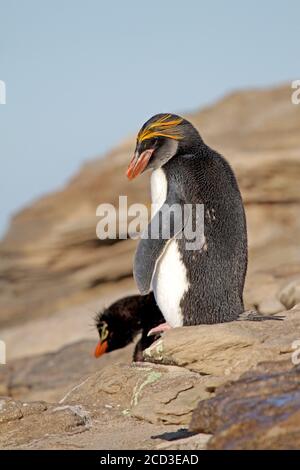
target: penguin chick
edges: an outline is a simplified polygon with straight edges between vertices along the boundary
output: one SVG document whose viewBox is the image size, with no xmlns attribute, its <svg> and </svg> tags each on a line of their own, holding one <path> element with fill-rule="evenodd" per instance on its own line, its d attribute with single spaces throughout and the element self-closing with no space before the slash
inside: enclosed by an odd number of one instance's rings
<svg viewBox="0 0 300 470">
<path fill-rule="evenodd" d="M 95 357 L 99 357 L 103 354 L 126 346 L 132 342 L 140 332 L 142 335 L 135 348 L 133 356 L 133 361 L 143 361 L 143 350 L 150 346 L 156 340 L 157 336 L 147 337 L 149 331 L 164 321 L 164 319 L 157 305 L 152 292 L 144 296 L 137 295 L 125 297 L 116 301 L 107 308 L 96 315 L 95 322 L 100 338 L 94 353 Z"/>
</svg>

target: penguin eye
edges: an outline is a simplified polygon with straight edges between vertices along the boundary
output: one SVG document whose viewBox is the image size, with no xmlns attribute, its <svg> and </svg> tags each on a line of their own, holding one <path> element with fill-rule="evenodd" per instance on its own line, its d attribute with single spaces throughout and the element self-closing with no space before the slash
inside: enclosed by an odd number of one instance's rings
<svg viewBox="0 0 300 470">
<path fill-rule="evenodd" d="M 100 340 L 103 341 L 107 338 L 109 333 L 108 328 L 106 323 L 104 323 L 101 327 L 100 336 Z"/>
</svg>

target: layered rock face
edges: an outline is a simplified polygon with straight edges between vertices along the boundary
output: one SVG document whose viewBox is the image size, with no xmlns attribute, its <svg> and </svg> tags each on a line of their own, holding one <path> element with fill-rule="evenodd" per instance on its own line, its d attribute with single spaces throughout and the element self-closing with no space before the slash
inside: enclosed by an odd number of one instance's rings
<svg viewBox="0 0 300 470">
<path fill-rule="evenodd" d="M 2 398 L 0 404 L 0 448 L 80 448 L 117 449 L 121 448 L 164 449 L 297 449 L 300 444 L 300 368 L 300 305 L 289 311 L 283 311 L 283 321 L 273 320 L 261 322 L 238 321 L 224 324 L 179 328 L 167 332 L 145 352 L 146 363 L 123 364 L 132 349 L 116 351 L 118 363 L 112 364 L 111 357 L 107 356 L 108 364 L 97 372 L 88 358 L 89 343 L 78 343 L 45 357 L 17 360 L 0 377 L 2 383 L 6 383 L 6 391 L 11 397 Z"/>
<path fill-rule="evenodd" d="M 0 338 L 6 341 L 8 364 L 0 367 L 0 448 L 191 449 L 222 449 L 299 448 L 300 424 L 299 408 L 300 310 L 300 106 L 292 105 L 290 87 L 284 86 L 276 89 L 235 93 L 212 106 L 187 117 L 194 123 L 207 143 L 225 155 L 235 170 L 246 207 L 250 254 L 245 293 L 246 307 L 256 307 L 264 314 L 284 317 L 282 321 L 251 322 L 247 321 L 175 329 L 166 333 L 145 352 L 146 363 L 131 364 L 133 345 L 96 359 L 91 356 L 97 336 L 93 324 L 94 313 L 115 298 L 135 291 L 132 276 L 132 257 L 136 242 L 132 240 L 99 241 L 96 236 L 96 208 L 101 203 L 110 203 L 118 207 L 118 195 L 128 195 L 128 204 L 139 202 L 149 203 L 149 183 L 147 174 L 130 184 L 125 177 L 125 171 L 134 146 L 134 139 L 129 139 L 103 158 L 87 163 L 63 190 L 44 197 L 16 215 L 0 247 Z"/>
<path fill-rule="evenodd" d="M 300 393 L 299 389 L 300 377 L 300 369 L 298 365 L 291 369 L 289 362 L 282 361 L 278 362 L 263 363 L 255 370 L 247 372 L 236 382 L 230 383 L 219 389 L 215 397 L 209 400 L 201 401 L 194 413 L 190 426 L 191 431 L 214 434 L 208 442 L 208 449 L 261 450 L 265 449 L 280 450 L 289 449 L 298 450 L 300 446 Z"/>
<path fill-rule="evenodd" d="M 125 171 L 134 147 L 133 137 L 117 147 L 104 158 L 87 163 L 63 190 L 42 198 L 16 215 L 0 247 L 1 264 L 0 269 L 0 325 L 4 326 L 38 317 L 47 316 L 68 306 L 77 305 L 100 296 L 103 285 L 108 288 L 127 279 L 130 285 L 132 273 L 132 255 L 136 242 L 131 240 L 99 241 L 95 235 L 97 221 L 96 208 L 101 203 L 110 203 L 118 207 L 118 195 L 128 195 L 128 204 L 139 202 L 149 203 L 149 183 L 147 174 L 130 184 L 125 176 Z M 196 126 L 207 143 L 225 155 L 235 170 L 246 207 L 249 233 L 250 261 L 246 297 L 247 305 L 261 304 L 262 311 L 281 309 L 280 304 L 275 302 L 275 291 L 281 281 L 299 275 L 300 253 L 299 249 L 300 229 L 299 209 L 300 205 L 299 181 L 300 177 L 300 107 L 291 103 L 291 89 L 287 86 L 270 90 L 241 92 L 230 95 L 211 107 L 187 116 Z"/>
</svg>

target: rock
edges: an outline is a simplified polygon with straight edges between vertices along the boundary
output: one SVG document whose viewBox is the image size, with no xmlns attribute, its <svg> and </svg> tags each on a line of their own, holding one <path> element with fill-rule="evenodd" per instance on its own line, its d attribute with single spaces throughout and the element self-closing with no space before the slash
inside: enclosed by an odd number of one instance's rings
<svg viewBox="0 0 300 470">
<path fill-rule="evenodd" d="M 92 449 L 96 450 L 131 449 L 154 449 L 158 442 L 165 442 L 163 435 L 165 429 L 163 425 L 158 426 L 137 420 L 129 416 L 115 416 L 114 410 L 106 409 L 99 419 L 94 419 L 82 405 L 48 405 L 47 409 L 37 413 L 28 415 L 0 424 L 0 449 L 29 449 L 34 450 L 39 449 Z M 167 429 L 175 432 L 177 428 L 171 425 Z M 20 403 L 20 407 L 26 408 L 27 403 Z"/>
<path fill-rule="evenodd" d="M 15 402 L 13 400 L 2 398 L 0 402 L 0 424 L 14 420 L 21 419 L 19 418 L 23 417 L 20 406 Z"/>
<path fill-rule="evenodd" d="M 284 436 L 297 430 L 297 421 L 293 425 L 292 416 L 297 417 L 295 410 L 298 405 L 295 386 L 299 381 L 299 368 L 290 373 L 296 353 L 295 340 L 299 341 L 300 307 L 283 313 L 286 318 L 282 321 L 273 320 L 262 322 L 240 321 L 215 325 L 204 325 L 182 329 L 169 330 L 145 352 L 150 362 L 123 364 L 114 363 L 107 354 L 107 366 L 96 372 L 86 352 L 90 349 L 90 342 L 79 343 L 63 348 L 56 353 L 30 359 L 14 361 L 14 372 L 7 378 L 8 389 L 16 395 L 26 395 L 32 399 L 40 395 L 55 397 L 54 391 L 65 392 L 56 403 L 34 402 L 25 402 L 5 397 L 0 404 L 0 448 L 73 448 L 75 444 L 81 448 L 143 448 L 196 449 L 223 446 L 222 435 L 224 424 L 230 425 L 228 399 L 233 400 L 232 420 L 239 413 L 244 416 L 254 397 L 254 408 L 265 414 L 272 413 L 273 394 L 281 414 L 281 404 L 287 407 L 285 417 L 290 411 L 291 417 L 283 420 L 287 427 L 280 431 L 284 442 L 291 442 Z M 202 432 L 207 436 L 179 436 L 171 444 L 168 437 L 161 434 L 163 427 L 167 424 L 171 432 L 190 422 L 192 416 L 191 432 Z M 278 444 L 278 440 L 267 441 L 262 438 L 257 423 L 257 440 L 249 440 L 249 446 L 269 445 Z M 235 434 L 226 446 L 245 447 L 246 435 L 237 442 Z M 275 362 L 267 369 L 257 365 L 263 359 L 270 360 L 288 359 L 283 363 Z M 249 371 L 235 384 L 231 382 L 245 371 Z M 251 435 L 256 436 L 256 424 L 250 427 Z M 153 442 L 154 436 L 161 441 Z M 235 428 L 235 422 L 228 432 Z M 93 364 L 102 364 L 95 360 Z"/>
<path fill-rule="evenodd" d="M 93 357 L 93 352 L 96 342 L 90 341 L 81 341 L 64 347 L 55 352 L 26 358 L 9 361 L 6 367 L 0 368 L 0 382 L 5 393 L 2 393 L 17 399 L 28 400 L 43 400 L 53 402 L 57 401 L 81 380 L 81 382 L 94 372 L 102 370 L 105 366 L 113 364 L 121 359 L 125 362 L 131 363 L 133 351 L 133 345 L 106 355 L 97 360 Z"/>
<path fill-rule="evenodd" d="M 179 439 L 166 443 L 159 444 L 156 449 L 163 450 L 205 450 L 210 439 L 212 435 L 206 434 L 197 434 L 188 438 Z"/>
<path fill-rule="evenodd" d="M 285 308 L 279 300 L 275 298 L 265 298 L 258 306 L 258 311 L 263 315 L 273 315 L 277 313 L 281 312 L 285 310 Z"/>
<path fill-rule="evenodd" d="M 261 364 L 258 369 L 247 373 L 234 383 L 228 384 L 218 390 L 215 397 L 209 400 L 201 401 L 194 412 L 189 431 L 214 434 L 208 444 L 208 449 L 233 449 L 238 450 L 271 449 L 275 450 L 286 449 L 299 449 L 300 443 L 300 366 L 293 367 L 290 361 Z"/>
<path fill-rule="evenodd" d="M 37 443 L 37 448 L 50 448 L 53 444 L 53 438 L 55 434 L 55 448 L 64 448 L 74 435 L 87 433 L 83 440 L 87 448 L 91 448 L 91 440 L 97 439 L 105 433 L 110 436 L 112 448 L 119 448 L 115 436 L 116 432 L 120 432 L 120 427 L 133 438 L 133 431 L 127 431 L 128 427 L 132 430 L 139 425 L 142 437 L 147 429 L 147 442 L 140 441 L 140 437 L 135 435 L 136 442 L 131 441 L 132 448 L 154 448 L 158 443 L 150 440 L 150 436 L 157 434 L 161 442 L 165 442 L 164 436 L 161 436 L 162 426 L 168 424 L 171 431 L 176 429 L 174 425 L 188 424 L 191 418 L 192 412 L 200 398 L 212 397 L 219 380 L 211 377 L 200 377 L 196 374 L 184 369 L 143 363 L 131 365 L 116 365 L 109 366 L 78 383 L 56 404 L 38 403 L 23 403 L 8 398 L 2 399 L 0 418 L 0 448 L 34 447 Z M 198 439 L 198 446 L 204 446 L 204 440 Z M 129 444 L 125 438 L 127 449 Z M 101 441 L 103 446 L 105 439 Z"/>
<path fill-rule="evenodd" d="M 118 207 L 118 194 L 128 194 L 128 204 L 139 202 L 148 202 L 148 174 L 140 178 L 133 185 L 129 184 L 124 175 L 134 144 L 134 138 L 130 138 L 111 151 L 106 156 L 87 163 L 62 190 L 39 199 L 13 217 L 10 227 L 0 246 L 0 291 L 1 327 L 21 324 L 32 319 L 51 316 L 69 307 L 81 305 L 99 298 L 103 295 L 103 287 L 117 291 L 117 283 L 126 280 L 132 284 L 132 257 L 136 242 L 131 240 L 97 240 L 95 232 L 97 222 L 96 209 L 100 203 L 111 203 Z M 260 274 L 268 274 L 272 279 L 272 289 L 277 290 L 283 277 L 272 276 L 275 268 L 282 272 L 285 264 L 292 264 L 300 275 L 300 219 L 294 216 L 299 212 L 300 198 L 298 187 L 300 172 L 299 148 L 300 144 L 299 124 L 300 116 L 300 107 L 290 105 L 290 85 L 267 90 L 254 90 L 234 93 L 212 106 L 188 116 L 199 130 L 207 142 L 226 156 L 236 172 L 246 207 L 250 249 L 248 281 L 253 288 L 247 290 L 247 303 L 249 307 L 262 300 Z M 121 209 L 121 218 L 126 215 Z"/>
<path fill-rule="evenodd" d="M 22 403 L 20 401 L 16 401 L 8 397 L 2 397 L 0 400 L 0 424 L 8 423 L 12 421 L 19 420 L 25 417 L 33 415 L 38 414 L 47 410 L 48 406 L 45 402 L 39 401 L 38 402 Z"/>
<path fill-rule="evenodd" d="M 134 390 L 131 412 L 133 416 L 150 422 L 156 424 L 162 423 L 167 424 L 176 424 L 180 425 L 189 423 L 191 415 L 197 403 L 200 396 L 207 398 L 211 396 L 216 387 L 220 382 L 216 377 L 200 377 L 183 369 L 178 369 L 170 366 L 159 378 L 159 372 L 153 371 L 140 382 L 138 382 Z M 143 388 L 147 385 L 147 389 Z"/>
<path fill-rule="evenodd" d="M 1 429 L 0 444 L 1 448 L 20 446 L 44 437 L 50 434 L 77 433 L 82 431 L 81 427 L 86 428 L 89 424 L 89 420 L 88 413 L 80 406 L 75 407 L 65 406 L 58 406 L 48 405 L 42 402 L 32 403 L 23 403 L 7 399 L 2 399 L 1 405 L 0 420 Z"/>
<path fill-rule="evenodd" d="M 291 311 L 286 311 L 280 314 L 286 318 L 282 321 L 270 320 L 261 322 L 241 321 L 212 325 L 203 325 L 172 329 L 163 334 L 162 338 L 151 345 L 144 353 L 145 359 L 150 362 L 165 364 L 171 364 L 186 368 L 197 373 L 229 378 L 239 376 L 246 371 L 255 367 L 260 361 L 279 360 L 292 354 L 292 343 L 300 338 L 300 309 L 295 309 Z"/>
<path fill-rule="evenodd" d="M 102 436 L 102 445 L 107 444 L 109 434 L 118 449 L 115 433 L 121 433 L 120 428 L 140 424 L 141 436 L 147 436 L 146 442 L 139 441 L 141 448 L 154 448 L 157 443 L 149 441 L 152 434 L 158 433 L 166 423 L 170 426 L 187 425 L 191 418 L 192 412 L 200 399 L 212 397 L 217 386 L 224 382 L 216 377 L 201 377 L 196 373 L 177 367 L 143 363 L 131 363 L 132 346 L 108 354 L 97 360 L 91 357 L 90 353 L 94 346 L 94 342 L 84 341 L 63 348 L 54 353 L 14 360 L 1 371 L 0 378 L 13 398 L 3 398 L 0 404 L 0 448 L 35 448 L 42 448 L 64 448 L 75 433 L 92 434 L 90 438 L 84 438 L 83 448 L 91 448 L 91 440 L 95 442 Z M 127 433 L 126 441 L 122 436 L 125 448 L 135 448 L 132 432 Z M 128 359 L 128 364 L 119 364 L 115 362 L 122 357 Z M 48 403 L 31 401 L 40 398 L 48 399 Z M 165 442 L 164 437 L 159 442 Z M 23 402 L 17 399 L 22 398 Z"/>
<path fill-rule="evenodd" d="M 106 406 L 116 409 L 120 408 L 123 413 L 154 424 L 175 424 L 180 425 L 189 423 L 192 412 L 200 397 L 205 398 L 211 397 L 215 389 L 222 381 L 215 377 L 203 377 L 182 368 L 163 366 L 145 363 L 138 363 L 130 366 L 120 365 L 109 366 L 99 373 L 91 376 L 79 386 L 75 387 L 61 402 L 72 404 L 81 403 L 89 409 L 94 416 L 98 416 L 98 410 Z"/>
<path fill-rule="evenodd" d="M 289 283 L 279 292 L 278 297 L 281 303 L 288 309 L 289 309 L 293 308 L 296 304 L 300 303 L 300 279 L 297 279 Z"/>
</svg>

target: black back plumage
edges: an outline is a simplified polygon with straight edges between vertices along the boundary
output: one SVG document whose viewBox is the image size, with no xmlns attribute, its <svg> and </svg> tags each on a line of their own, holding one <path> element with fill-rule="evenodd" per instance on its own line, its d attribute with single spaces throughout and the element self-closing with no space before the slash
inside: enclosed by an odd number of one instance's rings
<svg viewBox="0 0 300 470">
<path fill-rule="evenodd" d="M 203 323 L 208 324 L 235 320 L 244 311 L 243 298 L 243 291 L 247 266 L 247 235 L 245 214 L 241 196 L 235 176 L 230 166 L 223 157 L 199 140 L 198 146 L 194 146 L 192 155 L 181 152 L 163 166 L 168 182 L 168 186 L 172 189 L 172 185 L 179 186 L 184 198 L 183 202 L 193 204 L 204 204 L 204 227 L 205 243 L 201 250 L 195 251 L 185 249 L 185 237 L 177 241 L 183 262 L 187 270 L 187 277 L 190 287 L 181 300 L 181 307 L 183 315 L 183 325 L 193 325 Z"/>
</svg>

